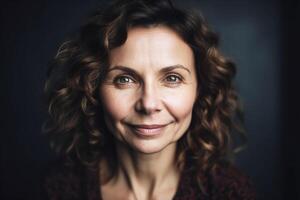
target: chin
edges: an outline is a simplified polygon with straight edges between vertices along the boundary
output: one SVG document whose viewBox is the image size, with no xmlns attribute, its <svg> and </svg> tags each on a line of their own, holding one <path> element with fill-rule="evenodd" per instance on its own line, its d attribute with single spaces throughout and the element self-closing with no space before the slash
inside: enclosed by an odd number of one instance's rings
<svg viewBox="0 0 300 200">
<path fill-rule="evenodd" d="M 162 152 L 165 150 L 176 146 L 176 143 L 168 143 L 156 141 L 138 141 L 131 144 L 129 144 L 131 148 L 139 153 L 146 154 L 153 154 Z"/>
</svg>

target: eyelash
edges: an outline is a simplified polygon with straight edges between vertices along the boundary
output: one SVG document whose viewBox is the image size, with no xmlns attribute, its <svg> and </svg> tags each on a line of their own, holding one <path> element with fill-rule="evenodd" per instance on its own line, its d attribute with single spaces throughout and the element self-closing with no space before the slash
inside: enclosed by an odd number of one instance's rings
<svg viewBox="0 0 300 200">
<path fill-rule="evenodd" d="M 130 83 L 128 84 L 133 83 L 136 81 L 130 76 L 126 75 L 125 75 L 122 75 L 118 76 L 112 81 L 116 84 L 119 84 L 122 85 Z M 118 82 L 122 79 L 126 79 L 125 78 L 129 80 L 132 80 L 130 81 L 122 82 Z"/>
<path fill-rule="evenodd" d="M 182 76 L 181 76 L 177 74 L 170 74 L 166 76 L 164 80 L 167 80 L 169 78 L 174 78 L 178 81 L 168 81 L 168 84 L 178 84 L 182 82 L 183 80 Z"/>
<path fill-rule="evenodd" d="M 120 86 L 123 86 L 135 83 L 136 81 L 132 76 L 128 75 L 119 75 L 113 79 L 113 83 Z M 183 77 L 181 75 L 177 74 L 168 74 L 164 77 L 163 81 L 166 81 L 166 84 L 169 85 L 173 86 L 181 84 L 183 81 Z M 124 79 L 128 79 L 125 81 L 124 83 Z M 169 80 L 172 78 L 173 78 L 173 80 Z M 123 82 L 122 80 L 123 78 Z M 175 78 L 175 82 L 174 80 Z"/>
</svg>

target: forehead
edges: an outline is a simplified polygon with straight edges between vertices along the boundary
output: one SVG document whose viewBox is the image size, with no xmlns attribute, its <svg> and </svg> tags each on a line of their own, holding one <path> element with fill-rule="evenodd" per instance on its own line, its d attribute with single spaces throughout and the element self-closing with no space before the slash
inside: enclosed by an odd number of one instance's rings
<svg viewBox="0 0 300 200">
<path fill-rule="evenodd" d="M 143 27 L 138 27 L 129 29 L 127 38 L 126 42 L 122 45 L 110 51 L 109 59 L 110 63 L 110 66 L 114 66 L 119 65 L 124 66 L 128 66 L 136 68 L 141 67 L 156 68 L 160 68 L 166 66 L 178 65 L 182 65 L 193 69 L 194 63 L 194 58 L 192 49 L 178 36 L 176 32 L 166 27 L 162 26 L 158 26 L 156 27 L 147 28 Z"/>
</svg>

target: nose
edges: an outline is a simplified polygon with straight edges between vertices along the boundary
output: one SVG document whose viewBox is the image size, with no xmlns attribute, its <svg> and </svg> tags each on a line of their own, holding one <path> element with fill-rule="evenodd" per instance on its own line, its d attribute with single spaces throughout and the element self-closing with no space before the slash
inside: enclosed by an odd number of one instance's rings
<svg viewBox="0 0 300 200">
<path fill-rule="evenodd" d="M 144 85 L 135 106 L 135 110 L 138 112 L 142 114 L 149 115 L 154 113 L 159 112 L 162 110 L 162 103 L 160 99 L 160 96 L 159 91 L 155 86 L 151 85 Z"/>
</svg>

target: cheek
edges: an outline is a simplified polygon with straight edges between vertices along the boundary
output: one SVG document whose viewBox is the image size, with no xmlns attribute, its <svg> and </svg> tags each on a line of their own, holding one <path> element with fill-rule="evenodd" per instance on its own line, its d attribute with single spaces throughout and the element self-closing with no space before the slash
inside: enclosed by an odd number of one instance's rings
<svg viewBox="0 0 300 200">
<path fill-rule="evenodd" d="M 196 97 L 195 93 L 196 93 L 194 88 L 188 89 L 186 88 L 176 92 L 171 92 L 165 95 L 164 98 L 165 103 L 169 111 L 178 121 L 183 120 L 190 117 L 192 113 L 194 102 Z"/>
<path fill-rule="evenodd" d="M 129 113 L 130 109 L 130 102 L 132 101 L 129 95 L 129 94 L 122 92 L 116 92 L 115 89 L 108 87 L 102 87 L 100 91 L 100 93 L 102 100 L 102 104 L 104 109 L 109 115 L 112 119 L 118 121 L 124 118 Z"/>
</svg>

